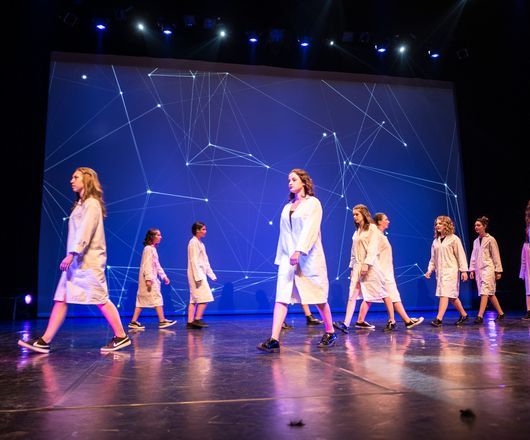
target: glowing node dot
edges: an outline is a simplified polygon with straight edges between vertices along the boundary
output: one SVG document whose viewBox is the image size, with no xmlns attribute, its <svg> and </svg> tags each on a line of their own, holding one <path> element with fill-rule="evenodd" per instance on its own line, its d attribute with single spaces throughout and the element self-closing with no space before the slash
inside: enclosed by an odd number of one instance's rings
<svg viewBox="0 0 530 440">
<path fill-rule="evenodd" d="M 346 163 L 344 160 L 343 162 L 344 166 Z"/>
<path fill-rule="evenodd" d="M 82 75 L 81 79 L 82 78 L 84 80 L 88 79 L 87 78 L 87 75 Z"/>
<path fill-rule="evenodd" d="M 186 162 L 186 166 L 189 166 L 189 164 L 190 163 Z"/>
<path fill-rule="evenodd" d="M 336 280 L 339 280 L 339 277 L 336 277 Z"/>
<path fill-rule="evenodd" d="M 454 197 L 457 198 L 457 195 L 455 193 Z"/>
<path fill-rule="evenodd" d="M 157 108 L 161 108 L 162 107 L 161 104 L 157 104 Z"/>
<path fill-rule="evenodd" d="M 336 132 L 333 132 L 333 135 L 336 136 Z"/>
<path fill-rule="evenodd" d="M 447 183 L 444 183 L 444 186 L 447 187 Z"/>
<path fill-rule="evenodd" d="M 151 194 L 152 192 L 149 188 L 146 192 L 147 194 Z"/>
<path fill-rule="evenodd" d="M 110 270 L 113 268 L 111 266 L 107 266 L 107 269 Z"/>
<path fill-rule="evenodd" d="M 327 133 L 323 133 L 322 135 L 323 137 L 327 137 Z"/>
<path fill-rule="evenodd" d="M 383 120 L 381 124 L 383 125 L 387 122 L 384 121 Z"/>
<path fill-rule="evenodd" d="M 248 275 L 245 275 L 245 279 L 248 279 L 249 278 Z"/>
<path fill-rule="evenodd" d="M 344 196 L 345 195 L 341 194 L 341 198 L 344 198 Z"/>
<path fill-rule="evenodd" d="M 252 157 L 254 155 L 250 154 L 249 153 L 249 157 Z"/>
<path fill-rule="evenodd" d="M 352 165 L 354 164 L 351 162 L 349 162 L 350 167 Z"/>
<path fill-rule="evenodd" d="M 271 167 L 267 165 L 265 167 L 268 169 Z"/>
<path fill-rule="evenodd" d="M 63 219 L 61 220 L 65 221 L 69 218 L 67 217 L 63 217 Z"/>
<path fill-rule="evenodd" d="M 150 78 L 152 74 L 150 73 L 148 75 Z"/>
<path fill-rule="evenodd" d="M 407 147 L 408 146 L 407 143 L 403 143 L 403 146 Z"/>
<path fill-rule="evenodd" d="M 122 91 L 118 92 L 121 94 L 119 95 L 123 95 L 123 92 Z"/>
<path fill-rule="evenodd" d="M 206 198 L 203 200 L 206 202 L 210 201 Z"/>
<path fill-rule="evenodd" d="M 271 221 L 267 222 L 270 224 L 268 225 L 273 225 L 273 222 Z"/>
</svg>

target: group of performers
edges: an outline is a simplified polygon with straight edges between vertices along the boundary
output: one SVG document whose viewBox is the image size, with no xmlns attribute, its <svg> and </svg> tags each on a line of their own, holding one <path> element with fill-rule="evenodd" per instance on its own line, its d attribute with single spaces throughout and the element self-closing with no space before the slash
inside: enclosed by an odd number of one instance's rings
<svg viewBox="0 0 530 440">
<path fill-rule="evenodd" d="M 280 333 L 287 325 L 285 321 L 289 304 L 302 303 L 309 325 L 324 323 L 325 329 L 318 346 L 324 348 L 333 346 L 337 339 L 335 329 L 348 334 L 358 298 L 362 300 L 355 328 L 375 329 L 365 318 L 373 302 L 384 302 L 389 318 L 383 331 L 390 332 L 396 330 L 395 311 L 399 314 L 408 329 L 423 323 L 424 317 L 409 317 L 401 301 L 394 275 L 392 248 L 385 232 L 391 221 L 383 212 L 372 216 L 365 205 L 355 205 L 352 210 L 356 229 L 353 238 L 350 265 L 351 270 L 349 296 L 344 320 L 334 322 L 328 300 L 329 285 L 325 256 L 321 238 L 322 205 L 314 194 L 312 178 L 303 169 L 293 169 L 288 176 L 289 198 L 281 213 L 280 230 L 275 262 L 278 267 L 277 285 L 271 336 L 256 347 L 267 352 L 280 352 Z M 109 298 L 105 274 L 106 260 L 106 247 L 103 222 L 106 213 L 101 184 L 96 172 L 92 168 L 80 167 L 75 170 L 70 183 L 76 198 L 68 223 L 67 253 L 60 265 L 62 273 L 54 297 L 54 304 L 44 335 L 32 340 L 18 340 L 20 346 L 39 353 L 50 353 L 50 345 L 66 316 L 68 304 L 97 305 L 114 331 L 114 338 L 100 350 L 110 352 L 122 349 L 132 344 L 122 324 L 118 310 Z M 488 299 L 498 312 L 497 320 L 504 319 L 504 314 L 495 293 L 495 281 L 501 278 L 502 268 L 497 243 L 487 232 L 489 220 L 484 216 L 476 220 L 475 227 L 478 236 L 474 243 L 469 270 L 461 241 L 455 234 L 452 220 L 446 216 L 438 216 L 434 226 L 435 234 L 426 279 L 435 271 L 437 283 L 436 294 L 439 298 L 438 314 L 431 324 L 440 327 L 449 302 L 461 313 L 456 325 L 460 325 L 470 319 L 458 298 L 460 280 L 476 279 L 481 302 L 475 323 L 481 324 Z M 163 238 L 160 230 L 152 227 L 146 234 L 140 267 L 136 307 L 128 327 L 132 330 L 146 328 L 138 321 L 142 308 L 155 308 L 159 321 L 158 328 L 168 328 L 177 322 L 164 316 L 160 282 L 171 283 L 159 262 L 157 247 Z M 203 315 L 207 305 L 214 298 L 207 279 L 217 280 L 210 266 L 203 241 L 207 231 L 205 223 L 196 222 L 191 227 L 192 237 L 188 245 L 188 277 L 190 296 L 186 328 L 192 330 L 207 327 Z M 530 319 L 530 266 L 529 223 L 527 219 L 526 238 L 522 252 L 520 277 L 525 280 L 528 311 L 524 319 Z M 315 305 L 319 311 L 322 321 L 312 316 L 308 305 Z"/>
</svg>

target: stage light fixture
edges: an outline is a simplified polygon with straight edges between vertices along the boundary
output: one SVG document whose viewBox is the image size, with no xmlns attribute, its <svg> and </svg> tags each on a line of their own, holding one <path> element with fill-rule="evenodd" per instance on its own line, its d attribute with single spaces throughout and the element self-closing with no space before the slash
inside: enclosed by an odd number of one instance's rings
<svg viewBox="0 0 530 440">
<path fill-rule="evenodd" d="M 429 57 L 433 59 L 436 59 L 440 57 L 440 53 L 438 51 L 432 50 L 428 50 L 427 52 Z"/>
<path fill-rule="evenodd" d="M 218 33 L 219 37 L 223 39 L 227 37 L 227 35 L 228 35 L 226 30 L 224 29 L 220 29 Z"/>
<path fill-rule="evenodd" d="M 307 36 L 304 36 L 298 40 L 299 44 L 302 48 L 306 48 L 310 46 L 311 40 L 311 38 Z"/>
<path fill-rule="evenodd" d="M 248 42 L 254 45 L 258 43 L 259 42 L 259 38 L 257 33 L 253 32 L 248 32 L 246 33 L 248 40 Z"/>
<path fill-rule="evenodd" d="M 374 49 L 379 53 L 381 54 L 386 52 L 387 50 L 386 46 L 382 45 L 376 45 L 378 44 L 374 45 Z"/>
<path fill-rule="evenodd" d="M 190 28 L 194 27 L 196 23 L 196 19 L 194 15 L 185 15 L 183 18 L 185 28 Z"/>
<path fill-rule="evenodd" d="M 397 49 L 397 50 L 400 54 L 404 54 L 406 52 L 407 48 L 405 45 L 399 45 Z"/>
<path fill-rule="evenodd" d="M 101 23 L 100 23 L 96 25 L 96 28 L 99 30 L 106 30 L 106 25 L 105 25 Z"/>
<path fill-rule="evenodd" d="M 271 43 L 279 43 L 283 41 L 285 33 L 285 29 L 273 28 L 270 31 L 269 35 L 269 39 Z"/>
<path fill-rule="evenodd" d="M 137 23 L 137 26 L 136 26 L 138 30 L 143 31 L 145 30 L 145 25 L 142 23 L 141 22 Z"/>
</svg>

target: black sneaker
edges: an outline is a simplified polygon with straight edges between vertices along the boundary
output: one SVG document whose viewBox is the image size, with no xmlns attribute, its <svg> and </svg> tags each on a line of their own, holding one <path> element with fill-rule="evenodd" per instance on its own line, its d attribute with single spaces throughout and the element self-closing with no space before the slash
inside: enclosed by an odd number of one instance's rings
<svg viewBox="0 0 530 440">
<path fill-rule="evenodd" d="M 371 329 L 371 330 L 375 329 L 375 326 L 368 323 L 369 322 L 364 321 L 362 322 L 356 322 L 355 325 L 356 328 L 365 329 Z"/>
<path fill-rule="evenodd" d="M 122 337 L 122 338 L 115 336 L 114 336 L 110 342 L 99 350 L 102 352 L 111 352 L 115 351 L 120 350 L 130 345 L 131 345 L 131 341 L 128 336 Z"/>
<path fill-rule="evenodd" d="M 174 325 L 178 322 L 174 320 L 167 320 L 167 319 L 163 321 L 160 321 L 158 325 L 159 329 L 161 329 L 169 327 Z"/>
<path fill-rule="evenodd" d="M 137 321 L 132 321 L 128 324 L 128 328 L 135 329 L 145 329 L 145 327 L 144 325 Z"/>
<path fill-rule="evenodd" d="M 483 317 L 479 316 L 478 316 L 473 320 L 474 324 L 483 324 Z"/>
<path fill-rule="evenodd" d="M 26 341 L 20 340 L 18 341 L 18 345 L 22 347 L 39 353 L 48 354 L 50 351 L 50 345 L 46 343 L 43 339 L 39 337 L 38 339 L 35 339 L 31 341 Z"/>
<path fill-rule="evenodd" d="M 497 322 L 501 321 L 505 319 L 505 314 L 503 313 L 504 314 L 500 314 L 493 320 L 496 322 Z"/>
<path fill-rule="evenodd" d="M 530 310 L 528 311 L 527 311 L 526 315 L 521 319 L 525 320 L 530 320 Z"/>
<path fill-rule="evenodd" d="M 424 317 L 421 317 L 417 318 L 411 318 L 409 322 L 407 323 L 405 323 L 406 328 L 409 329 L 421 324 L 424 320 Z"/>
<path fill-rule="evenodd" d="M 333 326 L 337 329 L 341 331 L 346 334 L 350 333 L 349 332 L 349 327 L 345 325 L 346 324 L 342 321 L 336 321 L 338 322 L 333 322 Z"/>
<path fill-rule="evenodd" d="M 435 327 L 441 327 L 442 325 L 442 320 L 440 320 L 437 318 L 435 318 L 432 322 L 431 320 L 431 325 Z"/>
<path fill-rule="evenodd" d="M 467 321 L 469 320 L 469 316 L 467 315 L 463 316 L 461 315 L 457 321 L 456 320 L 455 325 L 462 325 Z"/>
<path fill-rule="evenodd" d="M 208 327 L 208 325 L 204 320 L 200 319 L 195 319 L 193 322 L 193 324 L 202 328 Z"/>
<path fill-rule="evenodd" d="M 311 314 L 306 316 L 306 324 L 310 326 L 319 325 L 323 324 L 323 321 L 319 319 L 318 319 Z"/>
<path fill-rule="evenodd" d="M 282 330 L 290 330 L 294 329 L 294 326 L 288 324 L 284 321 L 282 324 Z"/>
<path fill-rule="evenodd" d="M 388 321 L 384 329 L 382 330 L 385 332 L 390 332 L 395 331 L 397 326 L 395 320 L 394 322 Z"/>
<path fill-rule="evenodd" d="M 324 333 L 318 345 L 319 348 L 325 348 L 330 347 L 334 345 L 337 339 L 337 335 L 334 333 L 326 333 L 328 332 Z"/>
<path fill-rule="evenodd" d="M 269 353 L 275 353 L 280 352 L 280 344 L 278 340 L 271 338 L 269 338 L 269 339 L 257 345 L 257 349 L 268 352 Z"/>
<path fill-rule="evenodd" d="M 187 329 L 201 329 L 204 327 L 195 324 L 195 321 L 191 321 L 193 322 L 188 322 L 185 327 Z"/>
</svg>

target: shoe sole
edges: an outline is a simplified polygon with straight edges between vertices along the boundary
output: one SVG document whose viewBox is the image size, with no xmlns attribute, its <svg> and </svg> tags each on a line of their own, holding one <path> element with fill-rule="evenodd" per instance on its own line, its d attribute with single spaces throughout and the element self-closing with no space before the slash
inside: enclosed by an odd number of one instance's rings
<svg viewBox="0 0 530 440">
<path fill-rule="evenodd" d="M 49 354 L 50 350 L 50 349 L 41 348 L 27 343 L 25 341 L 19 340 L 18 343 L 18 345 L 24 348 L 26 348 L 32 351 L 37 352 L 43 354 Z"/>
<path fill-rule="evenodd" d="M 334 324 L 333 323 L 333 327 L 338 330 L 346 334 L 350 333 L 349 332 L 348 329 L 344 329 L 339 326 L 338 326 Z"/>
<path fill-rule="evenodd" d="M 258 346 L 257 344 L 257 349 L 261 351 L 262 351 L 269 353 L 278 353 L 280 352 L 280 348 L 276 348 L 268 349 L 264 347 L 259 344 Z"/>
<path fill-rule="evenodd" d="M 375 330 L 375 326 L 373 327 L 367 327 L 359 326 L 355 325 L 356 330 L 357 329 L 366 330 Z"/>
<path fill-rule="evenodd" d="M 128 341 L 123 343 L 116 347 L 112 348 L 103 347 L 99 350 L 104 353 L 117 351 L 122 349 L 126 347 L 131 345 L 131 341 L 130 340 Z"/>
<path fill-rule="evenodd" d="M 419 325 L 424 322 L 424 318 L 422 317 L 420 318 L 418 318 L 418 322 L 416 322 L 409 326 L 406 326 L 406 329 L 410 329 L 414 327 Z"/>
<path fill-rule="evenodd" d="M 176 321 L 174 322 L 160 326 L 159 324 L 159 329 L 162 329 L 173 326 L 174 325 L 178 323 Z"/>
<path fill-rule="evenodd" d="M 135 326 L 128 326 L 129 329 L 138 330 L 142 330 L 146 328 L 145 326 L 139 326 L 141 327 Z"/>
<path fill-rule="evenodd" d="M 317 345 L 319 349 L 320 348 L 328 348 L 334 346 L 336 342 L 336 339 L 334 340 L 330 343 L 328 344 L 324 344 L 320 343 Z"/>
</svg>

